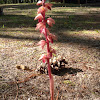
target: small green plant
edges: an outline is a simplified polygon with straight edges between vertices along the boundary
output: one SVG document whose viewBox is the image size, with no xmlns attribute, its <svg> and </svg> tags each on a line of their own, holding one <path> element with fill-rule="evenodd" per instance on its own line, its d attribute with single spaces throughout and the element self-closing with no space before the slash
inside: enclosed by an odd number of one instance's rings
<svg viewBox="0 0 100 100">
<path fill-rule="evenodd" d="M 3 24 L 2 28 L 5 28 L 5 25 Z"/>
<path fill-rule="evenodd" d="M 75 86 L 75 82 L 74 84 L 73 82 L 69 80 L 66 80 L 62 82 L 67 85 Z"/>
</svg>

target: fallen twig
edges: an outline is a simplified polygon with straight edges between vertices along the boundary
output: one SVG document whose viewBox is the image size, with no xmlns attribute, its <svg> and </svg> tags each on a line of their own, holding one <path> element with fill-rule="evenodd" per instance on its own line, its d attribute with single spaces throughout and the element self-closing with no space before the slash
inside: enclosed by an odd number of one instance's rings
<svg viewBox="0 0 100 100">
<path fill-rule="evenodd" d="M 16 82 L 16 86 L 17 90 L 16 88 L 17 91 L 15 100 L 18 100 L 18 84 Z"/>
<path fill-rule="evenodd" d="M 18 81 L 10 82 L 10 84 L 18 84 L 26 82 L 31 78 L 34 77 L 41 75 L 42 74 L 34 74 L 34 73 L 30 75 L 24 79 Z"/>
<path fill-rule="evenodd" d="M 59 89 L 57 95 L 56 100 L 58 100 L 59 94 Z"/>
</svg>

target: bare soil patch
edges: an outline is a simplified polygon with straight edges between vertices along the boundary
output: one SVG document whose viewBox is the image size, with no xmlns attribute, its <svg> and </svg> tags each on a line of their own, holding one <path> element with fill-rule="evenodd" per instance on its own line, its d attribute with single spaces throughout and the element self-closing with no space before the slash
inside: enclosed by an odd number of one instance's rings
<svg viewBox="0 0 100 100">
<path fill-rule="evenodd" d="M 55 100 L 68 100 L 100 100 L 100 30 L 98 25 L 100 25 L 100 19 L 97 17 L 99 14 L 95 16 L 91 15 L 89 15 L 87 19 L 92 19 L 90 20 L 86 20 L 85 24 L 82 20 L 86 18 L 87 17 L 83 15 L 74 16 L 69 14 L 69 20 L 70 21 L 66 22 L 66 16 L 64 20 L 58 16 L 53 15 L 53 14 L 57 14 L 59 13 L 53 13 L 52 11 L 52 16 L 56 19 L 57 23 L 51 31 L 56 33 L 59 40 L 54 42 L 52 46 L 56 49 L 57 53 L 57 56 L 60 55 L 65 57 L 68 64 L 66 64 L 65 69 L 62 69 L 58 71 L 53 72 L 54 82 L 54 94 Z M 5 21 L 0 24 L 0 78 L 0 100 L 50 100 L 49 83 L 49 78 L 47 74 L 37 74 L 34 70 L 42 63 L 37 60 L 44 51 L 39 48 L 36 44 L 41 38 L 39 33 L 34 30 L 34 24 L 33 27 L 29 24 L 30 23 L 33 19 L 30 17 L 25 16 L 21 16 L 19 20 L 22 20 L 22 17 L 26 18 L 25 20 L 29 18 L 29 22 L 25 21 L 24 25 L 21 23 L 17 23 L 18 22 L 11 15 L 9 20 L 16 21 L 17 24 L 17 25 L 10 21 L 8 24 L 7 16 L 3 18 L 2 16 L 0 21 Z M 16 66 L 19 65 L 27 66 L 30 70 L 17 69 Z M 20 16 L 15 16 L 17 20 Z M 66 11 L 62 14 L 64 14 L 67 16 Z M 34 11 L 27 10 L 31 13 Z M 57 10 L 53 7 L 53 11 Z M 22 81 L 21 83 L 17 83 L 18 81 Z M 63 6 L 62 8 L 62 13 L 63 11 Z M 15 6 L 18 7 L 20 6 Z M 5 12 L 6 14 L 6 9 Z M 93 22 L 92 24 L 90 23 Z M 2 25 L 4 24 L 5 26 Z"/>
</svg>

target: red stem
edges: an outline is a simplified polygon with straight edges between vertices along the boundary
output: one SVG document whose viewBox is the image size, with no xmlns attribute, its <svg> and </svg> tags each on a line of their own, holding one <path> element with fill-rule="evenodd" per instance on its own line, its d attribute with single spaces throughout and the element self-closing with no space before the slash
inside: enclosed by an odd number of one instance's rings
<svg viewBox="0 0 100 100">
<path fill-rule="evenodd" d="M 45 11 L 43 14 L 42 12 L 43 17 L 43 21 L 45 24 L 45 36 L 47 44 L 47 53 L 51 53 L 50 52 L 49 39 L 48 41 L 47 37 L 46 24 L 45 15 Z M 49 57 L 47 60 L 48 70 L 48 72 L 50 80 L 50 84 L 54 83 L 52 82 L 53 78 L 51 75 L 51 67 L 49 61 Z M 51 100 L 53 100 L 53 91 L 50 92 L 52 92 L 51 95 Z M 43 6 L 45 6 L 45 0 L 41 0 L 43 1 Z M 52 87 L 54 86 L 50 86 L 51 91 L 52 89 Z"/>
<path fill-rule="evenodd" d="M 48 69 L 49 78 L 51 79 L 51 69 L 49 61 L 49 59 L 47 59 Z"/>
</svg>

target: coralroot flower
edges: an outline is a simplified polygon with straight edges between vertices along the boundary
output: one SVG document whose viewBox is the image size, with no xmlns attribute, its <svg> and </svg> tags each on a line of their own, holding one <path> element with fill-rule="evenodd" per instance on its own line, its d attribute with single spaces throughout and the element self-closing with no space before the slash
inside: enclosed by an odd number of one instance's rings
<svg viewBox="0 0 100 100">
<path fill-rule="evenodd" d="M 44 64 L 47 58 L 47 56 L 43 54 L 39 59 L 40 61 L 41 59 Z"/>
<path fill-rule="evenodd" d="M 50 32 L 48 28 L 46 28 L 47 33 L 50 34 Z"/>
<path fill-rule="evenodd" d="M 50 47 L 50 52 L 56 54 L 56 53 L 55 49 L 54 49 Z"/>
<path fill-rule="evenodd" d="M 50 42 L 53 43 L 53 39 L 56 40 L 57 40 L 56 36 L 50 33 L 49 34 L 47 37 Z"/>
<path fill-rule="evenodd" d="M 48 11 L 47 10 L 47 8 L 43 6 L 39 7 L 39 8 L 37 12 L 38 14 L 41 13 Z"/>
<path fill-rule="evenodd" d="M 45 3 L 45 6 L 50 10 L 51 10 L 52 4 L 48 3 Z"/>
<path fill-rule="evenodd" d="M 44 28 L 41 28 L 40 31 L 40 33 L 45 35 L 46 32 Z"/>
<path fill-rule="evenodd" d="M 52 58 L 52 54 L 56 54 L 56 53 L 55 49 L 54 49 L 50 47 L 50 53 Z"/>
<path fill-rule="evenodd" d="M 55 22 L 52 18 L 48 18 L 47 21 L 47 23 L 49 26 L 53 26 L 51 25 L 56 23 Z"/>
<path fill-rule="evenodd" d="M 46 43 L 46 41 L 44 40 L 40 40 L 42 41 L 39 41 L 37 45 L 41 45 L 39 46 L 43 49 Z"/>
<path fill-rule="evenodd" d="M 43 18 L 42 14 L 38 14 L 34 19 L 35 20 L 39 19 L 42 20 Z"/>
<path fill-rule="evenodd" d="M 50 51 L 51 52 L 47 53 L 47 58 L 51 59 L 52 58 L 52 54 L 56 54 L 56 53 L 55 49 L 54 49 L 50 47 Z"/>
<path fill-rule="evenodd" d="M 42 1 L 39 0 L 36 5 L 39 5 L 37 6 L 42 5 Z"/>
<path fill-rule="evenodd" d="M 53 37 L 52 38 L 52 39 L 57 40 L 57 37 L 53 34 L 49 33 L 49 36 Z"/>
<path fill-rule="evenodd" d="M 52 37 L 48 35 L 47 37 L 50 42 L 53 43 L 53 41 Z"/>
<path fill-rule="evenodd" d="M 48 53 L 47 54 L 47 58 L 51 59 L 52 55 L 52 53 L 50 52 Z"/>
<path fill-rule="evenodd" d="M 40 21 L 37 25 L 36 30 L 40 29 L 45 27 L 45 23 L 41 22 Z"/>
</svg>

